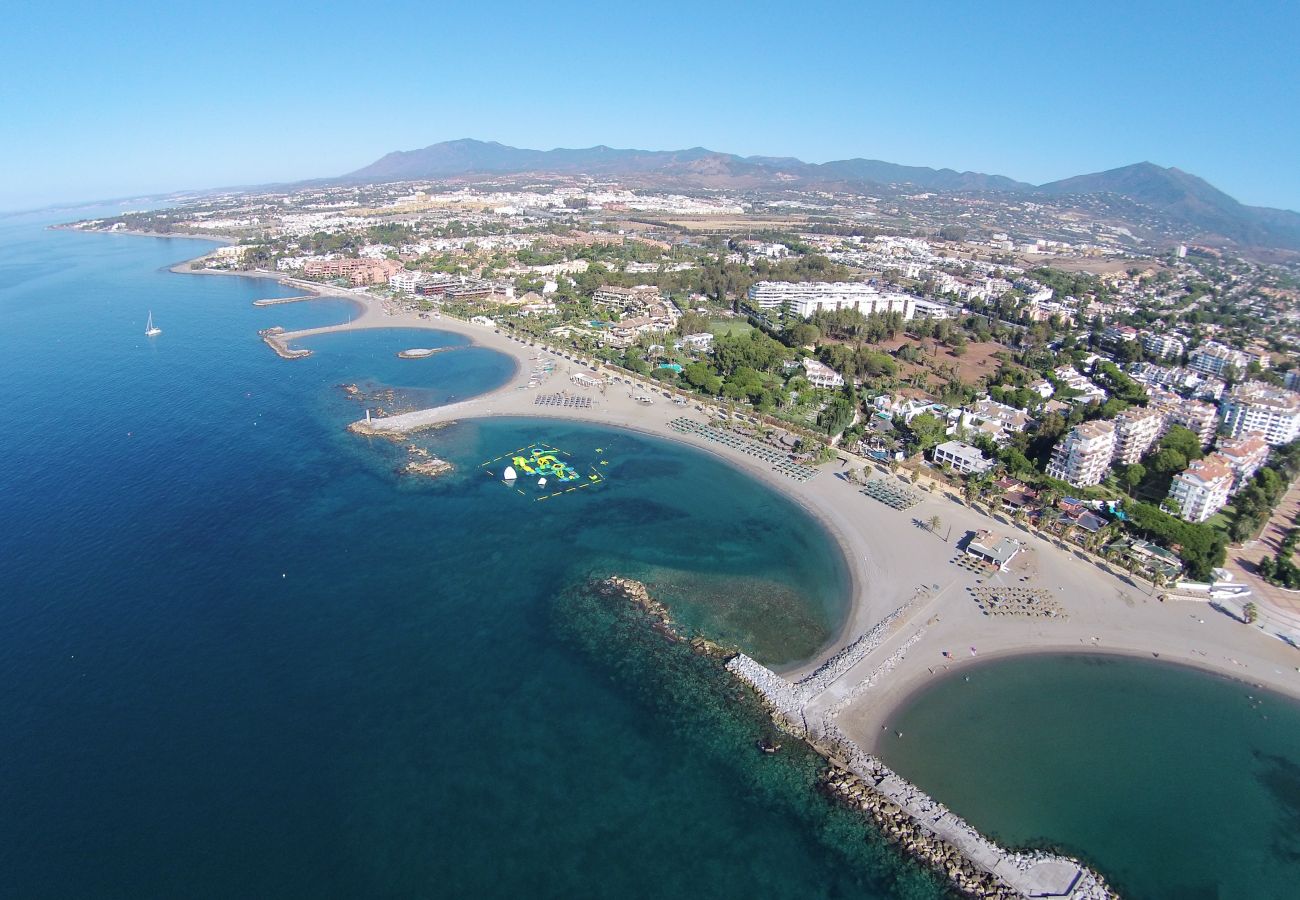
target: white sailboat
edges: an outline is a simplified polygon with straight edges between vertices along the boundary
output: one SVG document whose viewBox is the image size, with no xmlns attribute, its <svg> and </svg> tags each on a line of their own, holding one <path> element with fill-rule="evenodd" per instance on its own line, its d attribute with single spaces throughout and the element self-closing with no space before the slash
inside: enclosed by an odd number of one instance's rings
<svg viewBox="0 0 1300 900">
<path fill-rule="evenodd" d="M 148 316 L 148 318 L 145 335 L 150 337 L 160 335 L 162 330 L 153 324 L 151 310 Z"/>
</svg>

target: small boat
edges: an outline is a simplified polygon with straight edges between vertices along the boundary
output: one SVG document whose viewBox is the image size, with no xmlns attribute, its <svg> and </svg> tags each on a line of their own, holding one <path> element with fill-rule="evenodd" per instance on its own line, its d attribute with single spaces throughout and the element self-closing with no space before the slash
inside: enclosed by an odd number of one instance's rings
<svg viewBox="0 0 1300 900">
<path fill-rule="evenodd" d="M 547 480 L 544 476 L 538 479 L 537 485 L 540 487 L 545 487 Z"/>
<path fill-rule="evenodd" d="M 153 324 L 151 310 L 148 316 L 148 318 L 145 335 L 151 337 L 161 334 L 161 329 L 157 327 Z"/>
<path fill-rule="evenodd" d="M 516 480 L 517 476 L 516 470 L 511 466 L 507 466 L 503 474 L 504 481 L 512 481 Z"/>
</svg>

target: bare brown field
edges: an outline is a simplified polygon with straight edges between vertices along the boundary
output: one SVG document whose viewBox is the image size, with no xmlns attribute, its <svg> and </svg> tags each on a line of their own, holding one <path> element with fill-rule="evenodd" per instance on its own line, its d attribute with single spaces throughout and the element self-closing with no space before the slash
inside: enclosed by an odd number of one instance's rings
<svg viewBox="0 0 1300 900">
<path fill-rule="evenodd" d="M 1157 272 L 1162 268 L 1159 264 L 1134 260 L 1094 258 L 1082 259 L 1071 257 L 1061 257 L 1036 256 L 1032 257 L 1017 257 L 1017 263 L 1025 268 L 1048 267 L 1069 272 L 1086 272 L 1099 275 L 1121 273 L 1136 267 L 1144 272 Z"/>
<path fill-rule="evenodd" d="M 781 229 L 796 228 L 806 223 L 806 217 L 772 217 L 762 218 L 733 215 L 731 216 L 707 216 L 675 217 L 669 218 L 654 216 L 657 221 L 662 221 L 669 225 L 689 231 L 704 231 L 734 229 L 742 230 L 751 229 Z"/>
</svg>

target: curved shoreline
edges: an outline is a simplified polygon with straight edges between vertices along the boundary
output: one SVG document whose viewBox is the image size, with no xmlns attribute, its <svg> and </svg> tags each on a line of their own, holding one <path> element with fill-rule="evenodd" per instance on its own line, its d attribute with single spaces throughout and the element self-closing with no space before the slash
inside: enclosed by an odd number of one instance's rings
<svg viewBox="0 0 1300 900">
<path fill-rule="evenodd" d="M 767 484 L 811 514 L 838 548 L 847 570 L 849 597 L 845 616 L 834 637 L 813 660 L 784 670 L 791 679 L 805 675 L 925 588 L 929 594 L 886 641 L 836 681 L 826 693 L 827 706 L 839 701 L 909 635 L 923 631 L 884 680 L 838 710 L 851 734 L 867 736 L 857 719 L 878 727 L 882 709 L 892 715 L 901 694 L 932 679 L 935 666 L 960 664 L 938 658 L 940 647 L 978 644 L 986 657 L 1085 650 L 1180 660 L 1207 671 L 1260 683 L 1286 695 L 1300 698 L 1300 653 L 1196 602 L 1131 599 L 1147 589 L 1101 568 L 1078 551 L 1062 551 L 1041 537 L 999 523 L 984 513 L 935 493 L 922 492 L 922 502 L 903 514 L 883 506 L 834 476 L 848 467 L 823 464 L 821 476 L 801 484 L 782 477 L 756 459 L 666 426 L 678 414 L 698 418 L 715 409 L 698 397 L 680 408 L 662 397 L 663 385 L 638 380 L 634 390 L 651 393 L 658 402 L 648 408 L 632 401 L 633 388 L 620 382 L 601 392 L 564 383 L 563 390 L 594 397 L 591 409 L 537 406 L 519 376 L 533 358 L 542 357 L 572 371 L 592 371 L 539 344 L 529 344 L 492 328 L 452 318 L 392 310 L 379 298 L 262 271 L 190 270 L 181 262 L 172 269 L 183 274 L 225 274 L 272 279 L 325 296 L 350 298 L 364 310 L 352 323 L 284 333 L 285 342 L 319 333 L 376 328 L 416 328 L 468 336 L 472 344 L 508 354 L 515 362 L 515 373 L 501 386 L 470 399 L 424 411 L 431 422 L 505 416 L 569 419 L 636 431 L 700 448 Z M 1048 623 L 1038 620 L 987 620 L 965 596 L 975 579 L 951 564 L 956 546 L 917 526 L 937 514 L 955 538 L 965 531 L 984 529 L 1015 536 L 1038 555 L 1045 583 L 1061 593 L 1068 618 Z M 1201 631 L 1189 630 L 1183 612 L 1194 609 L 1205 622 Z M 1184 643 L 1193 638 L 1206 648 L 1190 653 Z M 968 632 L 962 639 L 952 636 L 953 630 Z M 1118 593 L 1128 608 L 1113 601 Z M 852 458 L 854 467 L 869 462 Z"/>
<path fill-rule="evenodd" d="M 877 719 L 881 727 L 876 729 L 871 743 L 863 746 L 867 752 L 877 756 L 887 741 L 889 720 L 914 704 L 917 699 L 932 690 L 942 689 L 957 678 L 1013 660 L 1037 658 L 1084 657 L 1133 661 L 1157 667 L 1177 668 L 1273 694 L 1287 702 L 1300 704 L 1300 695 L 1260 682 L 1189 657 L 1165 656 L 1154 657 L 1149 653 L 1122 648 L 1098 648 L 1061 645 L 1001 650 L 952 668 L 934 679 L 913 681 L 898 685 L 897 695 L 881 702 Z"/>
</svg>

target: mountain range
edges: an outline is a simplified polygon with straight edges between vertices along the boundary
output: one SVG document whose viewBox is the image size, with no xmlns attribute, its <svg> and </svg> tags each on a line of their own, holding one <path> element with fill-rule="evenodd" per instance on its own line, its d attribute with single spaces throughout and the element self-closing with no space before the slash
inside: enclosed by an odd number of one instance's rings
<svg viewBox="0 0 1300 900">
<path fill-rule="evenodd" d="M 352 183 L 510 175 L 585 175 L 620 178 L 653 186 L 744 189 L 779 188 L 815 188 L 862 189 L 879 186 L 943 193 L 993 193 L 1105 206 L 1122 219 L 1125 206 L 1132 214 L 1154 215 L 1177 228 L 1211 239 L 1220 238 L 1243 246 L 1300 249 L 1300 212 L 1245 205 L 1192 174 L 1147 162 L 1037 185 L 999 175 L 911 166 L 858 158 L 815 164 L 789 157 L 739 156 L 698 147 L 664 152 L 603 147 L 541 151 L 463 138 L 435 144 L 418 150 L 393 152 L 341 179 Z"/>
</svg>

